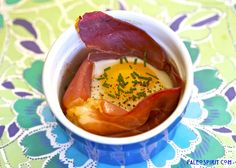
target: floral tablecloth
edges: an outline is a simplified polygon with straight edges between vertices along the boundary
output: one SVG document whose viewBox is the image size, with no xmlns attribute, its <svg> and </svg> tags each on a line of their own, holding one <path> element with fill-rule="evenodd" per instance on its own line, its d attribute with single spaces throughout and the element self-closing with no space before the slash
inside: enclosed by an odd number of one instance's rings
<svg viewBox="0 0 236 168">
<path fill-rule="evenodd" d="M 166 140 L 166 148 L 154 156 L 146 159 L 137 165 L 125 165 L 121 167 L 171 167 L 175 168 L 202 167 L 236 167 L 236 45 L 236 1 L 230 0 L 110 0 L 0 0 L 0 167 L 7 168 L 14 167 L 29 168 L 44 167 L 48 168 L 73 167 L 119 167 L 103 164 L 89 158 L 80 153 L 73 138 L 58 125 L 47 104 L 44 96 L 41 81 L 42 70 L 45 58 L 49 49 L 57 37 L 73 23 L 77 17 L 87 11 L 102 10 L 129 10 L 149 15 L 169 26 L 181 37 L 191 56 L 194 68 L 194 88 L 192 97 L 185 114 L 170 138 Z"/>
</svg>

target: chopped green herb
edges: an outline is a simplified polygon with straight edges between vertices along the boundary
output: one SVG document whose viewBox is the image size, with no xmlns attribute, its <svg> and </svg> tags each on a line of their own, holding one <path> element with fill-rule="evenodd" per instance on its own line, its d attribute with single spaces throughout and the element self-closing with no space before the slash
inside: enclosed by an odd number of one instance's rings
<svg viewBox="0 0 236 168">
<path fill-rule="evenodd" d="M 134 93 L 132 91 L 129 91 L 125 92 L 125 94 L 129 94 Z"/>
<path fill-rule="evenodd" d="M 120 60 L 120 64 L 123 64 L 123 58 L 121 56 Z"/>
<path fill-rule="evenodd" d="M 134 79 L 136 79 L 136 76 L 132 73 L 131 72 L 131 77 Z"/>
<path fill-rule="evenodd" d="M 138 90 L 135 88 L 130 88 L 130 90 L 135 91 L 133 90 Z"/>
<path fill-rule="evenodd" d="M 135 80 L 135 77 L 138 77 L 140 79 L 148 80 L 148 81 L 153 79 L 151 77 L 147 77 L 139 75 L 139 74 L 134 71 L 134 72 L 131 73 L 131 75 Z"/>
<path fill-rule="evenodd" d="M 148 82 L 144 81 L 142 82 L 142 86 L 148 86 L 150 84 Z"/>
<path fill-rule="evenodd" d="M 140 92 L 137 94 L 139 98 L 141 97 L 145 97 L 146 95 L 146 93 L 144 92 Z"/>
<path fill-rule="evenodd" d="M 120 93 L 116 93 L 116 96 L 120 97 Z"/>
<path fill-rule="evenodd" d="M 115 98 L 115 95 L 108 93 L 108 97 L 109 95 L 110 97 Z"/>
<path fill-rule="evenodd" d="M 123 88 L 126 86 L 122 84 L 120 86 Z"/>
<path fill-rule="evenodd" d="M 111 69 L 111 67 L 108 67 L 103 70 L 106 71 L 107 71 Z"/>
<path fill-rule="evenodd" d="M 104 87 L 109 88 L 111 86 L 107 83 L 105 82 L 101 85 Z"/>
<path fill-rule="evenodd" d="M 101 75 L 106 79 L 108 79 L 108 76 L 106 72 L 103 73 L 105 74 Z"/>
<path fill-rule="evenodd" d="M 134 60 L 134 64 L 137 64 L 137 60 L 139 59 L 135 58 Z"/>
<path fill-rule="evenodd" d="M 149 73 L 145 73 L 148 75 L 158 80 L 159 80 L 159 78 Z"/>
<path fill-rule="evenodd" d="M 118 93 L 123 92 L 124 94 L 124 90 L 121 88 L 119 87 L 122 85 L 118 85 L 117 87 L 118 91 Z"/>
<path fill-rule="evenodd" d="M 137 80 L 135 80 L 133 81 L 131 82 L 135 84 L 139 83 Z"/>
<path fill-rule="evenodd" d="M 142 82 L 135 80 L 131 82 L 135 85 L 134 86 Z"/>
<path fill-rule="evenodd" d="M 125 62 L 128 63 L 128 61 L 126 57 L 124 57 Z"/>
<path fill-rule="evenodd" d="M 144 55 L 144 60 L 143 58 L 144 63 L 144 67 L 146 67 L 147 57 L 147 52 L 145 50 Z"/>
<path fill-rule="evenodd" d="M 125 82 L 123 76 L 122 77 L 121 73 L 119 73 L 117 81 L 118 81 L 119 84 L 123 89 L 128 83 L 129 82 Z"/>
<path fill-rule="evenodd" d="M 152 79 L 151 77 L 139 76 L 139 79 L 149 80 L 153 80 Z"/>
<path fill-rule="evenodd" d="M 104 77 L 100 77 L 95 79 L 100 80 L 106 79 Z"/>
<path fill-rule="evenodd" d="M 124 81 L 123 77 L 121 73 L 119 73 L 118 77 L 118 81 L 119 83 L 124 82 Z"/>
<path fill-rule="evenodd" d="M 138 77 L 139 77 L 139 74 L 134 71 L 133 74 Z"/>
<path fill-rule="evenodd" d="M 132 95 L 132 100 L 135 101 L 137 97 L 138 96 Z"/>
<path fill-rule="evenodd" d="M 134 69 L 133 68 L 130 64 L 129 67 L 130 69 Z"/>
<path fill-rule="evenodd" d="M 146 81 L 146 85 L 147 87 L 150 83 L 150 80 Z"/>
<path fill-rule="evenodd" d="M 122 103 L 124 104 L 128 102 L 128 99 L 127 99 Z"/>
</svg>

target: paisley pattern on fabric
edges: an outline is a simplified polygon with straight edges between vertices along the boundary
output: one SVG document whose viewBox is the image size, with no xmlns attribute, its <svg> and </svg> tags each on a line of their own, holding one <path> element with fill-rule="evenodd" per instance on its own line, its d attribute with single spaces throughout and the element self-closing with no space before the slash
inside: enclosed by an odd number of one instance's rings
<svg viewBox="0 0 236 168">
<path fill-rule="evenodd" d="M 0 11 L 0 101 L 0 156 L 0 167 L 43 167 L 47 168 L 74 167 L 82 167 L 113 168 L 120 167 L 120 162 L 128 168 L 164 167 L 183 168 L 194 167 L 187 160 L 207 160 L 226 159 L 235 162 L 236 148 L 236 123 L 235 119 L 236 109 L 236 61 L 235 57 L 236 51 L 234 42 L 236 38 L 236 4 L 232 1 L 220 1 L 212 0 L 210 4 L 202 0 L 198 1 L 190 0 L 186 3 L 181 3 L 177 0 L 169 1 L 159 1 L 149 0 L 131 1 L 111 0 L 64 1 L 34 0 L 30 1 L 16 0 L 2 0 Z M 60 34 L 73 24 L 75 18 L 87 11 L 102 10 L 117 10 L 117 9 L 134 11 L 149 15 L 166 24 L 179 35 L 191 55 L 194 71 L 194 87 L 191 99 L 180 123 L 171 131 L 165 134 L 165 138 L 153 144 L 153 146 L 137 154 L 137 159 L 141 162 L 129 164 L 129 156 L 123 157 L 122 152 L 119 156 L 110 156 L 117 159 L 117 165 L 106 164 L 97 158 L 99 152 L 94 149 L 94 144 L 88 144 L 89 148 L 85 148 L 84 141 L 75 141 L 75 137 L 65 130 L 63 126 L 57 122 L 45 100 L 42 85 L 42 71 L 45 58 L 52 44 Z M 118 146 L 114 151 L 123 151 Z M 235 163 L 226 167 L 235 167 Z"/>
</svg>

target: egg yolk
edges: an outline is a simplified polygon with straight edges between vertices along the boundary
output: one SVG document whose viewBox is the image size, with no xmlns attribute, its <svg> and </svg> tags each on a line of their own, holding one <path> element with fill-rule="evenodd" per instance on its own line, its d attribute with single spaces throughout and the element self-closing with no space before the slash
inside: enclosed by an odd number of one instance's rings
<svg viewBox="0 0 236 168">
<path fill-rule="evenodd" d="M 157 91 L 161 90 L 165 88 L 158 77 L 156 73 L 151 69 L 149 64 L 139 59 L 135 59 L 131 62 L 126 58 L 122 58 L 119 63 L 108 66 L 104 68 L 103 72 L 100 76 L 93 79 L 95 84 L 93 86 L 92 90 L 99 92 L 99 98 L 92 93 L 92 97 L 96 99 L 103 99 L 108 101 L 129 111 L 137 105 L 140 100 L 149 95 Z"/>
</svg>

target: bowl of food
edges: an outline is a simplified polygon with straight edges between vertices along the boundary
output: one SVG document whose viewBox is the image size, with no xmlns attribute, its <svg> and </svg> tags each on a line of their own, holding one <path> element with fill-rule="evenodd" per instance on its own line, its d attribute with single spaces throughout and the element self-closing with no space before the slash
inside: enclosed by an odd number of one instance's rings
<svg viewBox="0 0 236 168">
<path fill-rule="evenodd" d="M 155 148 L 164 136 L 166 132 L 171 131 L 180 120 L 190 98 L 193 84 L 193 74 L 190 56 L 183 43 L 171 29 L 152 18 L 144 15 L 126 11 L 115 11 L 101 12 L 98 11 L 86 13 L 78 18 L 74 25 L 64 32 L 53 45 L 46 59 L 43 72 L 43 86 L 45 95 L 48 103 L 53 113 L 58 121 L 78 143 L 82 146 L 79 150 L 86 155 L 90 156 L 94 156 L 94 150 L 97 156 L 93 158 L 105 163 L 114 164 L 134 163 L 139 162 L 145 158 L 140 158 L 140 151 L 144 151 L 151 146 L 155 146 L 151 150 L 161 150 L 160 146 Z M 118 152 L 120 154 L 115 157 Z"/>
</svg>

